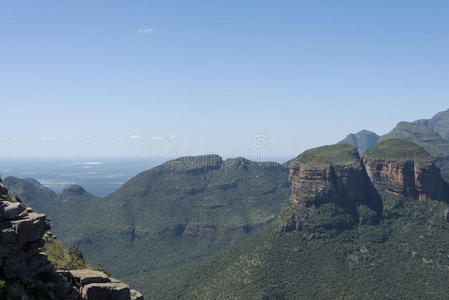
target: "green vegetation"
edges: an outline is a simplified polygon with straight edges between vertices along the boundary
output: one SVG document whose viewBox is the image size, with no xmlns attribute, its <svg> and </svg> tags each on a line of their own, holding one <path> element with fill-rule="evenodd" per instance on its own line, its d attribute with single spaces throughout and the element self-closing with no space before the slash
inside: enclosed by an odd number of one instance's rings
<svg viewBox="0 0 449 300">
<path fill-rule="evenodd" d="M 86 264 L 83 255 L 79 249 L 73 246 L 69 248 L 64 247 L 61 242 L 58 241 L 50 236 L 45 237 L 45 245 L 43 250 L 48 256 L 49 260 L 56 269 L 75 269 L 86 268 Z"/>
<path fill-rule="evenodd" d="M 430 127 L 423 125 L 414 123 L 404 122 L 400 122 L 392 131 L 382 137 L 381 140 L 386 140 L 390 139 L 397 138 L 410 141 L 415 143 L 421 146 L 429 153 L 436 158 L 439 163 L 440 167 L 445 168 L 449 168 L 449 141 L 440 136 L 437 132 Z"/>
<path fill-rule="evenodd" d="M 98 198 L 82 193 L 54 195 L 39 187 L 34 186 L 15 178 L 7 178 L 3 181 L 8 188 L 14 187 L 11 192 L 21 194 L 24 199 L 26 194 L 23 189 L 32 193 L 35 203 L 28 203 L 33 209 L 47 213 L 51 220 L 52 230 L 65 245 L 76 245 L 84 254 L 88 264 L 102 264 L 116 277 L 126 282 L 146 294 L 152 289 L 149 279 L 174 267 L 194 261 L 213 254 L 222 249 L 232 247 L 272 221 L 280 211 L 283 200 L 289 195 L 288 169 L 280 164 L 252 162 L 242 158 L 230 159 L 223 161 L 217 156 L 204 156 L 197 158 L 180 158 L 139 174 L 127 182 L 117 191 L 105 198 Z"/>
<path fill-rule="evenodd" d="M 380 138 L 376 133 L 367 130 L 363 130 L 355 134 L 350 134 L 343 140 L 337 143 L 340 144 L 347 144 L 352 145 L 357 148 L 358 151 L 361 155 L 378 142 Z"/>
<path fill-rule="evenodd" d="M 331 165 L 353 165 L 355 166 L 360 165 L 360 160 L 356 150 L 352 145 L 342 144 L 335 145 L 324 146 L 308 150 L 303 153 L 296 158 L 292 160 L 290 164 L 291 166 L 302 165 L 306 167 L 325 167 Z"/>
<path fill-rule="evenodd" d="M 420 125 L 424 125 L 431 128 L 435 131 L 442 137 L 447 140 L 449 140 L 449 109 L 445 111 L 443 111 L 438 113 L 431 119 L 418 120 L 413 123 L 415 123 Z"/>
<path fill-rule="evenodd" d="M 371 226 L 362 225 L 345 231 L 331 238 L 311 239 L 305 234 L 298 231 L 279 233 L 279 222 L 274 222 L 235 247 L 201 262 L 177 268 L 166 274 L 160 273 L 160 282 L 165 282 L 163 290 L 158 292 L 158 299 L 329 299 L 442 299 L 447 297 L 449 273 L 449 225 L 443 222 L 442 215 L 449 205 L 435 201 L 409 201 L 395 197 L 396 206 L 384 212 L 384 217 L 379 225 Z"/>
<path fill-rule="evenodd" d="M 396 139 L 390 139 L 384 140 L 374 146 L 366 152 L 363 157 L 367 159 L 382 159 L 391 160 L 406 161 L 410 160 L 425 161 L 431 161 L 435 159 L 429 154 L 420 146 L 412 142 L 405 140 L 394 138 Z"/>
</svg>

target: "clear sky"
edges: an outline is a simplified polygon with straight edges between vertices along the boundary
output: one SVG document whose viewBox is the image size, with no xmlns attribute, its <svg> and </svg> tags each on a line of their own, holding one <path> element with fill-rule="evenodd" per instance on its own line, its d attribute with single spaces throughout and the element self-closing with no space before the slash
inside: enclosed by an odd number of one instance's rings
<svg viewBox="0 0 449 300">
<path fill-rule="evenodd" d="M 295 155 L 310 147 L 334 143 L 359 129 L 370 129 L 380 134 L 387 133 L 398 121 L 432 117 L 437 112 L 449 108 L 449 1 L 416 0 L 336 1 L 309 0 L 255 1 L 250 0 L 106 1 L 34 1 L 0 0 L 0 115 L 2 127 L 0 134 L 0 156 L 136 156 L 146 152 L 149 144 L 153 153 L 172 156 L 188 154 L 213 153 L 228 155 Z M 256 136 L 262 136 L 259 146 L 253 145 Z"/>
</svg>

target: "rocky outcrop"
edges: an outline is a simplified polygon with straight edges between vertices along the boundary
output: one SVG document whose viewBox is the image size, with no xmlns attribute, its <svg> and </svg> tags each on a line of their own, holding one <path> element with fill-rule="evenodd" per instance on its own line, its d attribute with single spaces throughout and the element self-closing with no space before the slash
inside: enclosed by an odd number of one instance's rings
<svg viewBox="0 0 449 300">
<path fill-rule="evenodd" d="M 284 221 L 281 225 L 281 231 L 289 231 L 296 230 L 314 233 L 329 231 L 337 232 L 359 223 L 376 223 L 382 208 L 382 204 L 367 175 L 356 149 L 349 145 L 333 145 L 313 149 L 305 152 L 292 161 L 290 165 L 289 181 L 291 185 L 291 192 L 290 203 L 283 210 Z"/>
<path fill-rule="evenodd" d="M 70 278 L 75 278 L 80 280 L 67 281 L 67 276 L 63 277 L 57 272 L 49 261 L 47 255 L 42 250 L 45 243 L 44 236 L 50 228 L 49 223 L 44 214 L 36 213 L 30 208 L 21 203 L 20 199 L 9 194 L 7 190 L 0 181 L 0 280 L 6 283 L 5 287 L 0 292 L 0 298 L 4 297 L 11 300 L 57 299 L 78 300 L 84 299 L 91 300 L 122 299 L 126 300 L 143 299 L 139 293 L 130 289 L 127 285 L 112 279 L 100 272 L 95 273 L 96 277 L 91 275 L 96 271 L 84 270 L 78 270 L 66 271 L 72 275 Z M 80 286 L 73 283 L 78 282 Z"/>
<path fill-rule="evenodd" d="M 367 152 L 363 159 L 364 165 L 371 180 L 379 192 L 389 193 L 398 196 L 416 198 L 420 200 L 448 200 L 447 185 L 442 179 L 440 171 L 436 165 L 436 161 L 419 146 L 410 142 L 399 140 L 386 140 L 375 146 Z"/>
<path fill-rule="evenodd" d="M 10 196 L 0 182 L 0 260 L 0 278 L 6 282 L 6 299 L 79 299 L 79 295 L 71 286 L 55 273 L 53 268 L 47 258 L 47 255 L 41 251 L 44 244 L 43 237 L 49 226 L 45 215 L 33 212 L 31 208 L 27 208 L 21 203 L 19 198 Z"/>
<path fill-rule="evenodd" d="M 109 276 L 102 272 L 88 269 L 82 269 L 78 270 L 59 270 L 58 273 L 68 280 L 78 291 L 81 295 L 83 299 L 90 300 L 144 300 L 143 296 L 138 291 L 130 289 L 129 286 Z"/>
</svg>

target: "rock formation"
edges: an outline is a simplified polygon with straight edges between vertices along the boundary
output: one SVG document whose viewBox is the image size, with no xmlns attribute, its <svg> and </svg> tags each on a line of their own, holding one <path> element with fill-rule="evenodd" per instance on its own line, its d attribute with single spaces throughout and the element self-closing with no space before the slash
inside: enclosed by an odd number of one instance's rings
<svg viewBox="0 0 449 300">
<path fill-rule="evenodd" d="M 0 299 L 6 298 L 11 300 L 18 299 L 64 299 L 109 300 L 120 299 L 127 300 L 136 299 L 143 300 L 142 296 L 138 292 L 130 290 L 128 286 L 99 272 L 95 275 L 101 275 L 101 283 L 96 280 L 85 281 L 80 286 L 76 284 L 77 280 L 86 274 L 91 275 L 93 271 L 87 270 L 81 271 L 77 270 L 67 271 L 63 274 L 82 274 L 78 276 L 74 275 L 69 279 L 75 278 L 75 280 L 68 280 L 57 272 L 49 261 L 47 255 L 41 251 L 45 243 L 43 236 L 51 228 L 45 214 L 36 213 L 30 208 L 23 204 L 18 197 L 10 195 L 0 180 L 0 280 L 6 284 L 0 291 Z"/>
<path fill-rule="evenodd" d="M 447 200 L 447 184 L 443 181 L 440 171 L 436 165 L 436 161 L 421 147 L 411 142 L 398 139 L 392 139 L 383 141 L 375 146 L 365 153 L 363 160 L 366 169 L 371 180 L 379 192 L 383 192 L 405 197 L 411 197 L 423 200 Z"/>
<path fill-rule="evenodd" d="M 339 231 L 359 223 L 376 223 L 382 207 L 381 201 L 371 184 L 356 149 L 350 145 L 334 145 L 321 147 L 306 151 L 291 162 L 289 180 L 291 184 L 291 193 L 290 203 L 282 210 L 285 222 L 281 227 L 281 231 L 288 231 L 297 230 L 306 232 Z"/>
</svg>

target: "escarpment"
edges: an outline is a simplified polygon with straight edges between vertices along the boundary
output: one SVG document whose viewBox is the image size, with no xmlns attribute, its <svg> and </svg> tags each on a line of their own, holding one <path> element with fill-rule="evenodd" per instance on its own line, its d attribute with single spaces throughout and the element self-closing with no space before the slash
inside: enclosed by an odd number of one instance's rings
<svg viewBox="0 0 449 300">
<path fill-rule="evenodd" d="M 349 145 L 336 145 L 320 147 L 306 151 L 291 162 L 290 166 L 289 181 L 291 185 L 291 196 L 281 213 L 281 232 L 297 230 L 309 233 L 313 236 L 330 235 L 358 224 L 376 224 L 382 215 L 383 205 L 380 195 L 389 194 L 395 197 L 422 200 L 430 200 L 449 201 L 449 185 L 444 181 L 433 157 L 418 145 L 408 141 L 397 139 L 390 139 L 379 143 L 366 152 L 361 160 L 355 148 Z"/>
<path fill-rule="evenodd" d="M 376 224 L 382 208 L 381 200 L 374 189 L 367 175 L 356 148 L 350 145 L 333 145 L 321 147 L 306 151 L 291 162 L 290 167 L 289 181 L 291 185 L 291 194 L 290 201 L 285 205 L 281 214 L 282 223 L 280 231 L 288 231 L 297 230 L 317 235 L 335 233 L 360 223 Z"/>
<path fill-rule="evenodd" d="M 389 193 L 398 196 L 416 198 L 420 200 L 449 200 L 447 184 L 443 180 L 434 158 L 427 153 L 423 148 L 411 142 L 399 139 L 391 139 L 383 141 L 372 148 L 365 153 L 363 160 L 366 169 L 371 180 L 379 192 Z"/>
<path fill-rule="evenodd" d="M 143 299 L 140 293 L 132 290 L 125 284 L 111 278 L 103 273 L 101 282 L 92 279 L 88 285 L 77 285 L 76 280 L 68 281 L 66 276 L 61 276 L 61 272 L 57 272 L 49 260 L 47 254 L 42 251 L 46 242 L 44 236 L 50 228 L 46 215 L 34 212 L 31 208 L 22 203 L 18 197 L 10 195 L 0 180 L 0 299 L 19 299 L 36 299 L 98 300 L 115 299 L 132 300 Z M 73 270 L 68 273 L 75 273 L 80 271 Z M 88 270 L 85 272 L 94 272 Z"/>
</svg>

